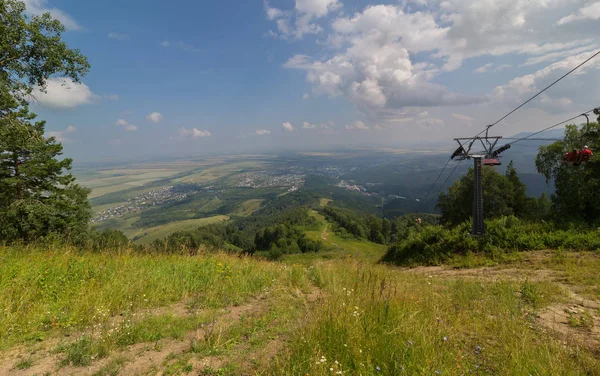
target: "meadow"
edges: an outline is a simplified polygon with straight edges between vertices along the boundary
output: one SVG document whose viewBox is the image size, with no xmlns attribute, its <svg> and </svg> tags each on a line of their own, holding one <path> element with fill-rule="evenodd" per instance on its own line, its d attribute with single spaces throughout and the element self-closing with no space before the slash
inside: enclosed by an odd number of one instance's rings
<svg viewBox="0 0 600 376">
<path fill-rule="evenodd" d="M 129 375 L 134 374 L 267 375 L 330 374 L 506 375 L 600 375 L 600 364 L 594 354 L 600 347 L 596 324 L 598 316 L 597 268 L 600 264 L 597 253 L 555 251 L 528 253 L 513 263 L 470 269 L 439 267 L 399 268 L 373 263 L 377 253 L 369 243 L 336 243 L 341 240 L 329 233 L 328 239 L 338 245 L 325 254 L 295 256 L 276 263 L 253 258 L 201 252 L 198 256 L 138 254 L 125 250 L 96 254 L 63 247 L 0 248 L 0 310 L 4 313 L 0 321 L 0 374 L 22 375 L 51 374 Z M 364 258 L 352 255 L 363 250 Z"/>
</svg>

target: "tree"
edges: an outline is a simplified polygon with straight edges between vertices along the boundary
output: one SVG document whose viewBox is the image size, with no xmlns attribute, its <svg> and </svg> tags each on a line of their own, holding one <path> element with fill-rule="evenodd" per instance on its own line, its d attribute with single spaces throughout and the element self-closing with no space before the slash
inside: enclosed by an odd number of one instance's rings
<svg viewBox="0 0 600 376">
<path fill-rule="evenodd" d="M 482 181 L 484 189 L 484 211 L 486 219 L 510 215 L 514 215 L 524 217 L 528 215 L 528 208 L 531 208 L 530 199 L 526 197 L 525 186 L 519 179 L 515 169 L 510 163 L 505 176 L 497 172 L 491 167 L 485 166 L 482 170 Z M 442 192 L 439 196 L 437 207 L 441 210 L 442 215 L 441 219 L 442 223 L 455 225 L 465 221 L 472 217 L 474 184 L 474 172 L 471 168 L 468 173 L 452 185 L 447 193 Z"/>
<path fill-rule="evenodd" d="M 20 239 L 28 241 L 54 233 L 59 235 L 76 234 L 86 229 L 91 213 L 87 197 L 89 191 L 75 184 L 73 175 L 63 173 L 71 168 L 72 159 L 57 160 L 62 153 L 62 145 L 54 138 L 46 139 L 44 135 L 45 121 L 34 122 L 36 115 L 29 112 L 28 103 L 36 90 L 45 90 L 47 80 L 53 76 L 66 77 L 77 83 L 90 67 L 85 57 L 77 50 L 70 49 L 61 39 L 64 28 L 59 21 L 53 20 L 48 13 L 28 19 L 24 14 L 25 7 L 22 2 L 14 0 L 0 0 L 0 89 L 0 240 L 9 241 Z"/>
<path fill-rule="evenodd" d="M 540 147 L 536 160 L 536 165 L 538 172 L 544 175 L 548 181 L 553 180 L 556 190 L 552 198 L 552 213 L 557 221 L 578 221 L 593 224 L 600 223 L 600 161 L 594 156 L 587 162 L 577 166 L 563 162 L 563 157 L 566 152 L 575 149 L 579 149 L 587 145 L 596 152 L 600 142 L 600 125 L 596 123 L 591 123 L 580 128 L 575 125 L 566 125 L 564 140 Z"/>
<path fill-rule="evenodd" d="M 8 116 L 19 107 L 26 108 L 31 95 L 36 89 L 45 90 L 48 78 L 56 75 L 69 78 L 78 83 L 81 77 L 85 75 L 90 68 L 86 58 L 76 49 L 70 49 L 61 39 L 61 35 L 65 30 L 64 26 L 57 20 L 52 19 L 49 13 L 29 19 L 24 15 L 25 6 L 21 1 L 11 0 L 0 0 L 0 57 L 0 116 Z"/>
</svg>

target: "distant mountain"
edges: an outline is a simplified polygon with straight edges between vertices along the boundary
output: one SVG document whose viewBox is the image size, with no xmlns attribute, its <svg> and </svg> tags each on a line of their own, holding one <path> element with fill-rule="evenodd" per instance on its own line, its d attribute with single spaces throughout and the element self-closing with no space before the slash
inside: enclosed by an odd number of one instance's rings
<svg viewBox="0 0 600 376">
<path fill-rule="evenodd" d="M 531 137 L 533 138 L 542 138 L 561 139 L 563 138 L 565 133 L 565 129 L 564 128 L 561 128 L 557 129 L 553 129 L 537 134 L 534 136 Z M 510 136 L 510 138 L 520 138 L 532 135 L 532 134 L 536 132 L 523 132 Z"/>
</svg>

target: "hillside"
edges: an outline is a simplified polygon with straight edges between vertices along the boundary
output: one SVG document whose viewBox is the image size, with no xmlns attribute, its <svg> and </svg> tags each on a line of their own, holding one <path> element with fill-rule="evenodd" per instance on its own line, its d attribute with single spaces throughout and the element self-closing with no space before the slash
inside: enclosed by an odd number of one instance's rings
<svg viewBox="0 0 600 376">
<path fill-rule="evenodd" d="M 355 243 L 352 250 L 338 243 L 340 249 L 318 258 L 294 258 L 280 264 L 219 254 L 201 254 L 197 256 L 78 253 L 75 249 L 44 249 L 0 248 L 0 309 L 5 313 L 0 321 L 0 375 L 67 374 L 95 375 L 174 374 L 223 375 L 256 374 L 280 375 L 381 374 L 554 374 L 587 375 L 600 373 L 600 366 L 594 354 L 600 344 L 596 323 L 599 304 L 597 273 L 600 261 L 596 254 L 547 252 L 531 254 L 514 265 L 459 270 L 442 267 L 407 269 L 376 265 L 358 257 L 361 246 Z M 338 241 L 325 230 L 320 233 L 334 243 Z M 376 256 L 370 248 L 364 259 Z"/>
</svg>

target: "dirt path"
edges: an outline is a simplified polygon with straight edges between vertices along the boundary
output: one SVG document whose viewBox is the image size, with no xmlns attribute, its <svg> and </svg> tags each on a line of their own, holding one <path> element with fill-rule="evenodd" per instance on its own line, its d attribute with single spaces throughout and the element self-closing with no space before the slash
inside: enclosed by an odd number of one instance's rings
<svg viewBox="0 0 600 376">
<path fill-rule="evenodd" d="M 533 282 L 540 282 L 544 281 L 551 282 L 559 286 L 564 292 L 566 300 L 555 303 L 537 312 L 536 322 L 542 330 L 552 333 L 566 343 L 582 345 L 593 351 L 600 351 L 600 301 L 584 297 L 578 294 L 572 285 L 565 283 L 566 278 L 563 273 L 557 271 L 544 269 L 485 267 L 466 269 L 455 269 L 447 267 L 434 266 L 436 267 L 419 267 L 408 269 L 403 269 L 404 272 L 421 274 L 437 278 L 450 278 L 484 280 L 491 282 L 505 281 L 522 282 L 526 281 Z"/>
<path fill-rule="evenodd" d="M 321 236 L 322 240 L 327 241 L 327 237 L 328 235 L 327 231 L 329 224 L 326 224 L 322 231 Z"/>
<path fill-rule="evenodd" d="M 244 320 L 261 317 L 269 313 L 271 302 L 267 296 L 252 299 L 243 305 L 228 307 L 219 311 L 214 321 L 198 329 L 187 333 L 182 340 L 164 339 L 154 343 L 140 343 L 115 351 L 107 357 L 97 361 L 86 367 L 60 366 L 63 355 L 54 351 L 60 340 L 49 340 L 33 348 L 20 346 L 0 355 L 0 375 L 30 376 L 37 375 L 92 375 L 100 372 L 116 362 L 121 362 L 117 369 L 119 375 L 139 375 L 154 374 L 161 375 L 166 367 L 185 357 L 189 364 L 196 373 L 206 369 L 218 369 L 233 360 L 231 356 L 213 356 L 199 357 L 193 353 L 192 343 L 201 343 L 209 335 L 225 335 L 228 329 Z M 277 336 L 267 340 L 259 348 L 251 349 L 249 343 L 241 341 L 233 350 L 235 361 L 244 370 L 248 371 L 266 363 L 285 346 L 287 338 Z M 146 314 L 157 315 L 172 314 L 179 317 L 194 315 L 200 312 L 190 312 L 183 302 L 171 306 L 148 310 Z M 306 294 L 299 291 L 292 292 L 308 304 L 315 302 L 321 295 L 319 290 L 315 288 Z M 19 369 L 15 366 L 24 360 L 28 360 L 32 363 L 25 369 Z M 116 316 L 117 321 L 122 319 Z"/>
</svg>

